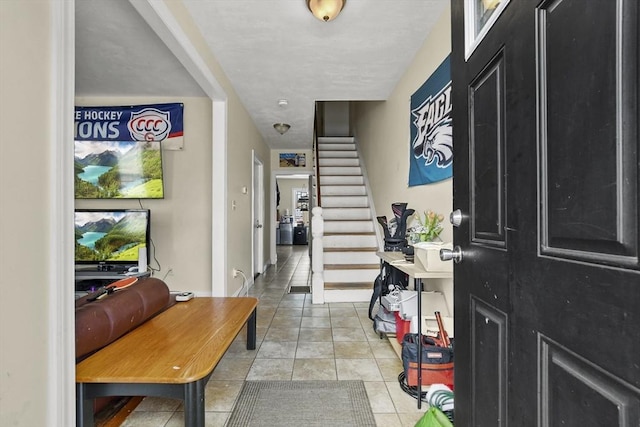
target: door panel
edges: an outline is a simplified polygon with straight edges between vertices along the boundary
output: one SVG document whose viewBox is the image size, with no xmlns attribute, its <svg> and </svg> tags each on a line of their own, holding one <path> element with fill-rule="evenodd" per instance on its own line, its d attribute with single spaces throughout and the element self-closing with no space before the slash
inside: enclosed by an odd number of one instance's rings
<svg viewBox="0 0 640 427">
<path fill-rule="evenodd" d="M 466 0 L 452 0 L 452 55 L 454 146 L 454 207 L 463 210 L 465 220 L 454 232 L 454 243 L 463 249 L 463 261 L 454 269 L 455 331 L 456 340 L 455 413 L 456 426 L 640 426 L 640 311 L 638 102 L 639 96 L 639 9 L 637 1 L 611 0 L 512 0 L 470 57 L 465 61 L 464 15 Z"/>
<path fill-rule="evenodd" d="M 469 94 L 469 118 L 471 126 L 471 134 L 469 135 L 472 175 L 471 197 L 472 241 L 502 248 L 506 247 L 504 228 L 505 220 L 505 178 L 503 161 L 505 151 L 502 125 L 504 121 L 504 107 L 503 56 L 501 52 L 479 75 L 470 85 Z"/>
<path fill-rule="evenodd" d="M 637 391 L 623 382 L 618 381 L 597 366 L 589 362 L 567 349 L 543 336 L 540 336 L 539 350 L 541 383 L 540 390 L 541 426 L 545 427 L 555 425 L 573 425 L 583 427 L 600 427 L 604 425 L 632 427 L 637 426 L 640 418 Z M 610 420 L 610 423 L 603 424 L 603 420 Z"/>
<path fill-rule="evenodd" d="M 506 425 L 507 393 L 508 370 L 507 363 L 507 319 L 506 314 L 496 309 L 491 305 L 473 297 L 471 303 L 471 358 L 473 362 L 472 369 L 472 396 L 471 425 L 479 427 L 501 427 Z"/>
<path fill-rule="evenodd" d="M 633 12 L 629 6 L 632 2 L 624 2 L 629 16 L 617 13 L 623 2 L 586 2 L 577 0 L 548 1 L 537 10 L 538 55 L 540 114 L 542 229 L 543 252 L 573 259 L 595 260 L 614 265 L 638 266 L 638 240 L 631 237 L 638 235 L 637 165 L 637 107 L 629 97 L 637 88 L 637 80 L 617 74 L 628 68 L 627 62 L 637 62 L 637 51 L 618 49 L 618 34 L 631 33 Z M 566 120 L 569 116 L 581 118 L 579 126 L 570 126 Z M 620 49 L 633 41 L 623 38 Z M 625 120 L 636 123 L 636 127 L 624 125 Z M 585 147 L 585 140 L 598 142 Z M 575 24 L 566 25 L 570 19 Z"/>
</svg>

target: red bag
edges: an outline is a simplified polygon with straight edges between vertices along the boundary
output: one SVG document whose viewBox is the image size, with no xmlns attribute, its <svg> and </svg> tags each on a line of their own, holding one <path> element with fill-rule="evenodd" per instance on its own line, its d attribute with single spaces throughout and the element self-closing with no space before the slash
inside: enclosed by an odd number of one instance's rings
<svg viewBox="0 0 640 427">
<path fill-rule="evenodd" d="M 421 369 L 422 373 L 421 384 L 422 386 L 440 383 L 444 384 L 453 390 L 454 361 L 452 348 L 436 345 L 435 341 L 431 338 L 423 335 L 421 342 L 421 354 L 422 364 Z M 418 334 L 405 334 L 402 345 L 402 358 L 406 380 L 408 385 L 414 387 L 418 385 Z"/>
</svg>

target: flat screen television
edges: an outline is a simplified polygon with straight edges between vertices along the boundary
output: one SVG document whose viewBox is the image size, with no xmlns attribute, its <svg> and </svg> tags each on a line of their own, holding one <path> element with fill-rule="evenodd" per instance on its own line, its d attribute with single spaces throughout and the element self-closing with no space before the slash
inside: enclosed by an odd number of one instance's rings
<svg viewBox="0 0 640 427">
<path fill-rule="evenodd" d="M 160 143 L 156 141 L 75 141 L 75 198 L 79 199 L 106 198 L 136 198 L 143 199 L 164 198 L 162 157 Z"/>
<path fill-rule="evenodd" d="M 141 247 L 146 253 L 146 259 L 149 260 L 150 236 L 150 209 L 76 209 L 74 216 L 75 244 L 75 259 L 76 269 L 80 266 L 102 265 L 117 266 L 137 266 Z"/>
</svg>

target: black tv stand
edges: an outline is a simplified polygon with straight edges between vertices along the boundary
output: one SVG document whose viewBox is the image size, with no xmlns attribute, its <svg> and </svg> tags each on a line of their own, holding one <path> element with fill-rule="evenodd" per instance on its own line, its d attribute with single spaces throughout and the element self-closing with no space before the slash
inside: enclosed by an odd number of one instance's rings
<svg viewBox="0 0 640 427">
<path fill-rule="evenodd" d="M 76 271 L 75 278 L 75 292 L 87 293 L 94 292 L 102 287 L 121 279 L 129 277 L 136 277 L 141 278 L 150 276 L 150 271 L 139 273 L 133 273 L 125 274 L 120 268 L 116 271 L 107 271 L 85 270 Z"/>
</svg>

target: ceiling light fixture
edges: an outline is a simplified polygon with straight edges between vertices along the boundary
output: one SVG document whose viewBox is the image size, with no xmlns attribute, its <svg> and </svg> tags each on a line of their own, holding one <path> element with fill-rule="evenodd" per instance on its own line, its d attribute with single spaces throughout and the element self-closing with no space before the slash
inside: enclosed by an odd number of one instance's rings
<svg viewBox="0 0 640 427">
<path fill-rule="evenodd" d="M 275 123 L 273 126 L 275 130 L 281 134 L 282 135 L 287 132 L 290 128 L 291 127 L 289 124 L 285 123 Z"/>
<path fill-rule="evenodd" d="M 347 0 L 306 0 L 308 8 L 316 18 L 325 22 L 331 21 L 337 17 L 343 8 Z"/>
</svg>

